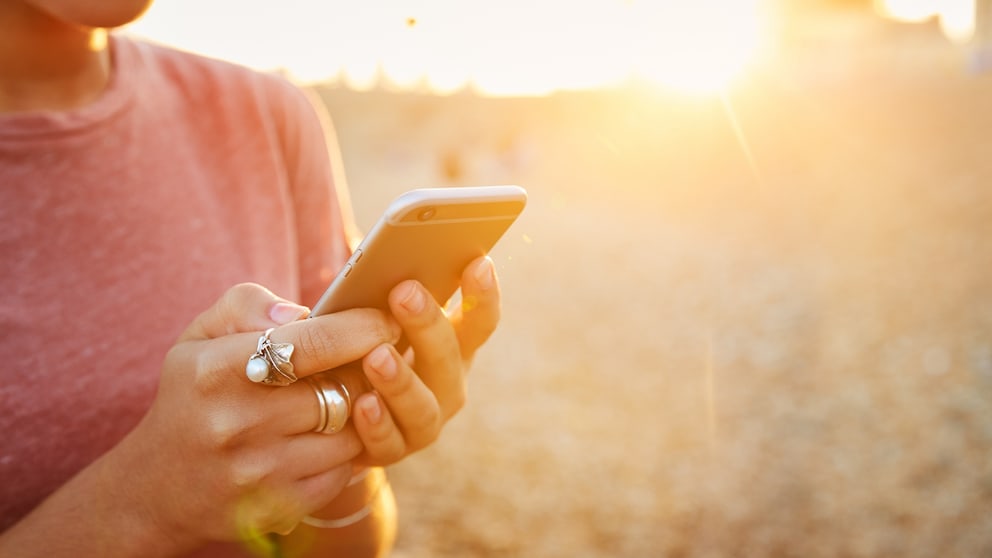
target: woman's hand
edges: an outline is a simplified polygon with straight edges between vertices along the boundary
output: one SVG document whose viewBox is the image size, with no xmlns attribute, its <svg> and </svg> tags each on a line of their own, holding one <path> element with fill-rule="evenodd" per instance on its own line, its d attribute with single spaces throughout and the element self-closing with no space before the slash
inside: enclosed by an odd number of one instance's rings
<svg viewBox="0 0 992 558">
<path fill-rule="evenodd" d="M 408 280 L 395 287 L 389 297 L 391 311 L 410 343 L 411 349 L 407 355 L 400 355 L 390 342 L 380 343 L 363 360 L 363 369 L 374 390 L 357 398 L 351 418 L 365 448 L 357 462 L 366 465 L 387 465 L 435 441 L 445 422 L 463 406 L 466 394 L 465 377 L 476 350 L 487 340 L 498 324 L 500 311 L 500 293 L 492 261 L 487 256 L 473 261 L 462 274 L 462 305 L 447 316 L 421 284 Z"/>
<path fill-rule="evenodd" d="M 303 516 L 328 504 L 340 491 L 351 477 L 351 460 L 362 452 L 362 444 L 350 428 L 333 435 L 312 432 L 318 421 L 319 405 L 311 388 L 302 381 L 281 388 L 255 384 L 247 379 L 244 366 L 256 348 L 261 330 L 274 326 L 271 317 L 286 313 L 292 321 L 293 308 L 258 285 L 240 285 L 229 290 L 221 300 L 192 323 L 169 352 L 163 367 L 159 391 L 152 407 L 137 428 L 112 452 L 114 469 L 124 487 L 119 492 L 180 545 L 192 547 L 206 540 L 229 540 L 291 529 Z M 359 309 L 284 324 L 270 334 L 274 343 L 292 343 L 295 348 L 291 359 L 299 379 L 361 358 L 378 346 L 393 344 L 401 333 L 398 325 L 377 310 Z"/>
</svg>

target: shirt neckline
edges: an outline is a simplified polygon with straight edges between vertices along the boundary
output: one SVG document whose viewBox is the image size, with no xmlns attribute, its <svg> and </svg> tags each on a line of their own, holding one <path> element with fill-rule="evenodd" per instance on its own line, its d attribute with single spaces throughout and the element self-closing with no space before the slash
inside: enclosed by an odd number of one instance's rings
<svg viewBox="0 0 992 558">
<path fill-rule="evenodd" d="M 79 133 L 107 121 L 127 107 L 132 97 L 134 75 L 137 65 L 135 46 L 126 39 L 110 33 L 107 44 L 111 54 L 111 74 L 106 88 L 95 100 L 83 106 L 67 110 L 48 110 L 19 112 L 0 114 L 0 139 L 48 136 Z"/>
</svg>

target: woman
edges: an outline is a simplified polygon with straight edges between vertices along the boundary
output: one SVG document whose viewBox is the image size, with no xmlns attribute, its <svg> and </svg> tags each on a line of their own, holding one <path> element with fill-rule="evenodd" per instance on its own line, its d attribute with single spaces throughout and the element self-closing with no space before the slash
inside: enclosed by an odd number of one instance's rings
<svg viewBox="0 0 992 558">
<path fill-rule="evenodd" d="M 151 0 L 5 0 L 0 5 L 0 250 L 3 260 L 0 347 L 9 358 L 0 387 L 0 476 L 0 556 L 236 556 L 249 552 L 382 554 L 391 546 L 394 522 L 392 497 L 381 468 L 432 442 L 463 400 L 465 372 L 472 355 L 498 324 L 499 293 L 491 261 L 483 257 L 466 268 L 461 289 L 480 302 L 469 315 L 447 318 L 421 286 L 408 280 L 391 292 L 391 315 L 364 308 L 301 321 L 314 301 L 350 253 L 350 211 L 344 189 L 328 154 L 333 143 L 305 95 L 281 80 L 231 65 L 111 35 L 104 31 L 135 20 Z M 356 360 L 374 391 L 353 399 L 351 421 L 339 432 L 319 431 L 328 413 L 319 385 L 305 378 Z M 277 388 L 248 380 L 249 361 L 291 344 L 292 374 L 303 380 Z M 391 345 L 403 333 L 411 342 L 413 353 L 402 358 Z"/>
</svg>

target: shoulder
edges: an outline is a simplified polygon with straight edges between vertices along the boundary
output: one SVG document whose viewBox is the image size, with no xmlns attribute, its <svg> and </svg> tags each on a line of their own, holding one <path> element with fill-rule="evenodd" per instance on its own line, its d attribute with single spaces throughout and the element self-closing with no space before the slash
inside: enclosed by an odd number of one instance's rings
<svg viewBox="0 0 992 558">
<path fill-rule="evenodd" d="M 173 94 L 181 101 L 195 108 L 208 109 L 208 113 L 256 112 L 280 122 L 302 118 L 306 120 L 313 118 L 312 100 L 300 88 L 278 74 L 258 71 L 233 63 L 126 36 L 114 36 L 115 46 L 125 70 L 138 74 L 146 87 L 155 87 L 154 94 Z"/>
</svg>

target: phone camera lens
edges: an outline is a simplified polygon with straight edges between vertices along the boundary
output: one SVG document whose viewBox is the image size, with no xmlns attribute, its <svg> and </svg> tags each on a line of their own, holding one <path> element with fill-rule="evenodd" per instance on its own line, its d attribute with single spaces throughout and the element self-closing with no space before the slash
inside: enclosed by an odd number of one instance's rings
<svg viewBox="0 0 992 558">
<path fill-rule="evenodd" d="M 425 221 L 429 220 L 435 216 L 436 212 L 436 208 L 430 207 L 423 210 L 419 213 L 417 218 L 421 221 Z"/>
</svg>

